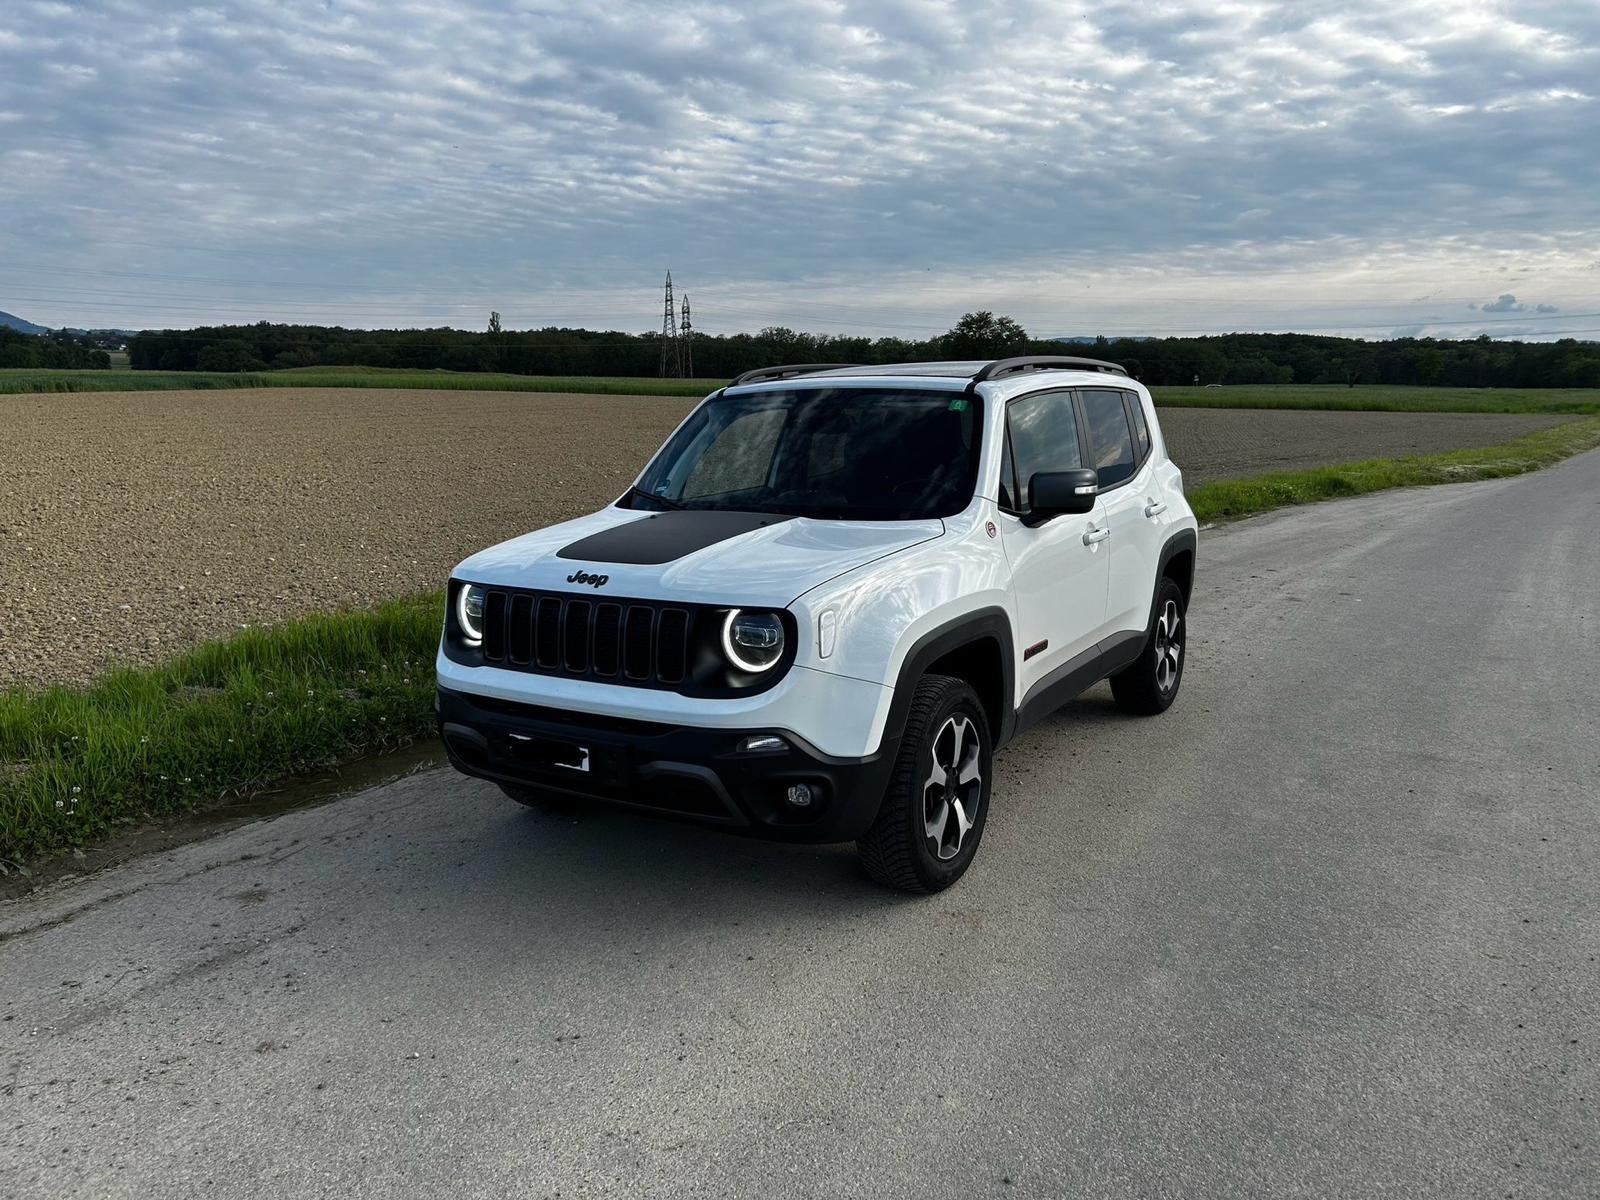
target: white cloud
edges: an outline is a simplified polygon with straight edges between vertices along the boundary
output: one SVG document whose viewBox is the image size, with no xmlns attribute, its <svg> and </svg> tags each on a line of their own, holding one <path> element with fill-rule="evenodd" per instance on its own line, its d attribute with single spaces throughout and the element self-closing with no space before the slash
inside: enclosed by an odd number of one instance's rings
<svg viewBox="0 0 1600 1200">
<path fill-rule="evenodd" d="M 1256 0 L 1110 0 L 1079 11 L 1050 0 L 797 0 L 678 4 L 462 0 L 283 0 L 271 6 L 223 0 L 203 9 L 148 0 L 88 0 L 78 5 L 22 5 L 0 37 L 0 111 L 32 114 L 0 138 L 0 249 L 14 272 L 0 306 L 55 323 L 138 324 L 296 315 L 357 325 L 480 320 L 491 305 L 517 320 L 648 328 L 662 268 L 691 281 L 707 329 L 785 322 L 819 328 L 830 311 L 860 327 L 947 323 L 969 293 L 1004 294 L 1003 279 L 1030 280 L 1011 302 L 1045 321 L 1120 311 L 1139 296 L 1089 296 L 1078 282 L 1118 262 L 1163 264 L 1171 278 L 1212 284 L 1169 296 L 1135 323 L 1277 325 L 1282 297 L 1259 294 L 1261 271 L 1299 271 L 1295 295 L 1328 297 L 1337 312 L 1303 304 L 1304 318 L 1414 326 L 1423 315 L 1399 298 L 1438 293 L 1458 306 L 1483 293 L 1483 270 L 1451 248 L 1469 242 L 1489 258 L 1529 247 L 1547 264 L 1539 285 L 1568 312 L 1600 308 L 1562 273 L 1593 259 L 1600 229 L 1600 163 L 1594 153 L 1600 9 L 1538 0 L 1398 0 L 1362 11 Z"/>
<path fill-rule="evenodd" d="M 1488 313 L 1510 313 L 1533 312 L 1541 314 L 1552 314 L 1560 312 L 1559 306 L 1548 303 L 1531 304 L 1518 301 L 1515 295 L 1510 293 L 1502 293 L 1495 300 L 1481 304 L 1471 303 L 1467 308 Z"/>
</svg>

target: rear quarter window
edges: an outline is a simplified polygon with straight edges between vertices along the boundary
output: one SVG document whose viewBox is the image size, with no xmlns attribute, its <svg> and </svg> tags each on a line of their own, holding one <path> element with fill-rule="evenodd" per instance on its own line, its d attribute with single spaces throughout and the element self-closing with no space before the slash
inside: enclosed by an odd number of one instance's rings
<svg viewBox="0 0 1600 1200">
<path fill-rule="evenodd" d="M 1141 462 L 1151 449 L 1151 436 L 1141 398 L 1134 394 L 1128 394 L 1128 401 L 1133 423 L 1133 431 L 1138 458 Z"/>
</svg>

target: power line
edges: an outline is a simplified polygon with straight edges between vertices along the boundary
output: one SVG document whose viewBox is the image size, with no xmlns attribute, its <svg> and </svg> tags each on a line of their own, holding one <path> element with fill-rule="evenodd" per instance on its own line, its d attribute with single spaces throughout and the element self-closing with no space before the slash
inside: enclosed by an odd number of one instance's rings
<svg viewBox="0 0 1600 1200">
<path fill-rule="evenodd" d="M 144 278 L 256 288 L 349 291 L 344 284 L 234 277 L 181 275 L 162 272 L 57 266 L 11 259 L 5 264 L 10 270 L 140 279 Z M 974 296 L 970 284 L 946 286 L 911 280 L 904 272 L 890 282 L 896 287 L 912 287 L 919 296 L 950 296 L 963 298 L 953 303 L 992 308 L 1006 306 L 1010 300 Z M 724 287 L 739 295 L 749 288 L 769 289 L 776 298 L 796 281 L 792 279 L 752 280 L 746 272 L 699 269 L 700 276 L 725 280 Z M 595 279 L 608 274 L 643 274 L 641 267 L 587 263 L 570 269 L 546 265 L 546 275 L 558 282 L 573 277 Z M 784 297 L 781 306 L 784 310 L 830 310 L 877 314 L 882 305 Z M 138 242 L 118 238 L 117 247 L 142 246 L 249 259 L 253 272 L 261 268 L 259 256 L 184 243 Z M 504 285 L 484 284 L 479 290 L 449 291 L 430 289 L 429 296 L 470 296 L 463 304 L 480 305 L 494 300 Z M 1406 276 L 1420 287 L 1433 280 L 1458 281 L 1458 270 L 1410 270 Z M 825 275 L 805 280 L 811 288 L 837 289 L 853 287 L 851 279 Z M 1430 321 L 1406 312 L 1395 317 L 1394 324 L 1473 324 L 1472 319 Z M 589 292 L 612 295 L 623 283 L 584 288 L 557 282 L 566 294 Z M 1321 325 L 1319 329 L 1390 328 L 1391 321 L 1365 325 Z M 1214 312 L 1235 308 L 1248 311 L 1250 304 L 1230 305 L 1207 301 L 1207 309 Z M 1052 313 L 1029 319 L 1038 324 L 1059 319 Z M 1014 282 L 1017 288 L 1037 285 L 1023 278 Z M 955 271 L 959 268 L 944 264 L 930 269 Z M 1012 285 L 1010 280 L 989 280 L 1002 287 Z M 1210 332 L 1202 329 L 1186 329 L 1173 332 Z M 894 327 L 886 323 L 873 322 L 872 327 Z M 0 233 L 0 241 L 17 240 Z M 901 327 L 934 328 L 930 325 Z M 758 294 L 753 302 L 763 303 Z"/>
<path fill-rule="evenodd" d="M 883 306 L 781 296 L 782 281 L 770 284 L 775 300 L 767 301 L 758 293 L 752 297 L 747 289 L 762 286 L 748 281 L 729 283 L 729 307 L 719 310 L 735 316 L 765 317 L 768 313 L 753 313 L 741 305 L 770 303 L 773 308 L 797 312 L 813 310 L 819 314 L 814 320 L 827 320 L 834 324 L 870 328 L 939 329 L 935 321 L 919 323 L 884 321 L 880 315 Z M 51 267 L 12 260 L 6 264 L 12 270 L 47 272 L 56 274 L 101 275 L 131 279 L 149 278 L 230 286 L 348 291 L 347 285 L 170 274 L 124 270 Z M 303 311 L 415 312 L 418 307 L 449 308 L 475 308 L 493 300 L 499 286 L 487 286 L 475 291 L 448 292 L 433 290 L 413 304 L 402 308 L 399 302 L 371 300 L 332 301 Z M 1359 324 L 1341 323 L 1299 327 L 1303 329 L 1385 329 L 1397 324 L 1417 324 L 1463 326 L 1478 323 L 1480 318 L 1445 318 L 1402 312 L 1381 323 Z M 135 297 L 156 308 L 156 301 L 189 301 L 190 297 L 103 289 L 88 290 L 57 287 L 50 291 L 92 296 L 114 295 Z M 965 303 L 989 306 L 1006 303 L 972 296 L 970 287 L 942 288 L 918 284 L 919 295 L 952 294 L 970 297 Z M 616 296 L 616 285 L 582 286 L 562 284 L 563 295 Z M 873 321 L 849 322 L 839 317 L 821 317 L 823 311 L 872 314 Z M 1540 314 L 1516 319 L 1528 321 L 1569 319 L 1586 314 Z M 1076 319 L 1045 313 L 1029 317 L 1032 324 Z M 1169 329 L 1172 333 L 1195 333 L 1232 331 L 1214 327 Z M 584 267 L 581 273 L 592 278 L 604 270 L 622 271 L 636 268 Z M 1218 306 L 1213 303 L 1207 306 L 1213 313 L 1231 308 L 1246 312 L 1251 306 L 1244 304 Z M 47 297 L 21 297 L 38 302 L 58 302 L 64 298 L 54 294 Z M 607 308 L 574 315 L 607 315 L 625 310 Z M 519 306 L 526 310 L 556 306 L 537 305 L 528 300 Z M 241 297 L 236 302 L 254 305 L 269 303 Z M 444 299 L 451 295 L 471 297 L 457 302 Z M 210 307 L 227 312 L 216 305 L 186 305 L 186 307 Z M 731 278 L 733 273 L 720 273 Z"/>
<path fill-rule="evenodd" d="M 223 297 L 216 300 L 179 295 L 108 289 L 81 289 L 49 287 L 34 290 L 28 295 L 8 295 L 8 299 L 34 302 L 90 304 L 106 298 L 105 303 L 122 307 L 139 306 L 226 310 L 246 305 L 246 310 L 290 308 L 308 312 L 380 312 L 384 311 L 407 312 L 422 309 L 480 309 L 484 304 L 494 302 L 492 294 L 470 300 L 442 302 L 422 296 L 413 302 L 376 300 L 339 302 L 323 299 L 300 301 L 293 297 L 277 298 Z M 521 308 L 559 311 L 578 311 L 572 303 L 530 302 L 518 304 Z M 598 306 L 590 304 L 583 312 L 622 312 L 635 306 L 620 302 L 616 305 Z"/>
<path fill-rule="evenodd" d="M 426 301 L 413 305 L 360 304 L 300 306 L 291 301 L 250 303 L 249 308 L 201 302 L 167 303 L 185 298 L 165 295 L 141 300 L 109 300 L 102 297 L 144 295 L 139 293 L 102 290 L 52 289 L 51 293 L 8 297 L 11 302 L 54 304 L 66 303 L 111 310 L 227 314 L 266 320 L 262 313 L 288 313 L 272 323 L 306 323 L 303 318 L 405 318 L 430 304 Z M 1552 325 L 1544 336 L 1562 336 L 1590 330 L 1559 328 L 1568 321 L 1600 317 L 1596 311 L 1468 318 L 1440 318 L 1407 313 L 1379 323 L 1340 322 L 1264 330 L 1241 330 L 1239 326 L 1175 327 L 1155 322 L 1120 332 L 1100 326 L 1099 332 L 1110 338 L 1121 336 L 1148 336 L 1153 326 L 1161 328 L 1160 336 L 1215 335 L 1243 332 L 1293 332 L 1312 333 L 1391 329 L 1404 326 L 1420 326 L 1424 329 L 1476 327 L 1487 330 L 1530 324 Z M 637 318 L 632 308 L 576 309 L 557 304 L 522 305 L 530 317 L 541 309 L 568 322 L 584 320 L 630 322 Z M 707 311 L 735 322 L 774 324 L 780 318 L 774 315 L 794 305 L 819 302 L 783 300 L 766 309 L 737 306 L 701 306 L 702 315 Z M 855 321 L 825 316 L 817 323 L 829 326 L 877 331 L 897 329 L 913 333 L 939 333 L 944 328 L 940 322 Z M 1047 314 L 1031 316 L 1028 322 L 1036 328 L 1053 324 L 1087 325 L 1079 318 L 1055 318 Z M 432 305 L 444 309 L 477 308 L 479 301 Z M 663 331 L 672 333 L 664 313 Z"/>
<path fill-rule="evenodd" d="M 379 348 L 401 351 L 412 349 L 435 349 L 448 350 L 471 349 L 474 343 L 464 341 L 449 343 L 420 342 L 407 339 L 383 340 L 341 340 L 321 344 L 323 351 L 330 352 L 343 348 Z M 532 352 L 570 352 L 594 349 L 650 349 L 649 334 L 639 334 L 635 342 L 586 342 L 510 343 L 509 349 Z M 210 345 L 225 339 L 159 330 L 144 330 L 139 333 L 162 341 Z M 504 330 L 504 336 L 544 332 L 540 330 Z M 476 330 L 452 330 L 461 334 L 480 337 L 485 336 Z M 280 343 L 282 348 L 293 349 L 296 343 L 293 338 Z M 368 365 L 325 363 L 313 365 L 333 367 Z M 221 326 L 220 329 L 229 330 L 242 327 Z M 411 331 L 395 331 L 403 334 Z"/>
<path fill-rule="evenodd" d="M 649 334 L 639 334 L 636 341 L 620 342 L 590 342 L 584 341 L 562 342 L 508 343 L 508 349 L 528 353 L 570 353 L 604 349 L 650 349 Z M 343 348 L 378 349 L 401 351 L 416 349 L 459 350 L 473 347 L 470 342 L 434 343 L 401 338 L 392 340 L 340 340 L 327 343 L 322 350 L 332 352 Z M 162 341 L 208 345 L 215 344 L 219 338 L 158 330 L 145 330 L 144 334 Z M 1559 331 L 1562 336 L 1600 332 L 1600 327 L 1585 327 L 1577 329 Z M 508 330 L 504 334 L 510 338 L 522 334 L 537 334 L 543 330 Z M 314 365 L 332 368 L 364 365 L 356 364 L 323 363 Z M 282 342 L 284 348 L 292 349 L 295 344 L 293 338 Z M 460 330 L 463 335 L 483 336 L 474 330 Z M 690 365 L 685 361 L 686 376 Z M 1463 339 L 1441 339 L 1459 342 Z"/>
</svg>

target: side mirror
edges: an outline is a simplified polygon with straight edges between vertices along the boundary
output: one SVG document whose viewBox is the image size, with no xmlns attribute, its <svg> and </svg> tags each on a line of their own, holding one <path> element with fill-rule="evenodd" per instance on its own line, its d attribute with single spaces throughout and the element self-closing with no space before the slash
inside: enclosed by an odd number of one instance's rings
<svg viewBox="0 0 1600 1200">
<path fill-rule="evenodd" d="M 1087 513 L 1094 508 L 1099 488 L 1097 471 L 1087 468 L 1036 473 L 1028 480 L 1029 524 L 1041 523 L 1057 515 Z"/>
</svg>

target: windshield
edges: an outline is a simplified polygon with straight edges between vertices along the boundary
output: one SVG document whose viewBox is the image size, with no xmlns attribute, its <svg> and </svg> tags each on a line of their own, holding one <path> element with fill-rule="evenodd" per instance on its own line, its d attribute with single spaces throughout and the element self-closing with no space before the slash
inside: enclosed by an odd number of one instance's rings
<svg viewBox="0 0 1600 1200">
<path fill-rule="evenodd" d="M 840 519 L 891 520 L 950 516 L 964 509 L 974 494 L 978 458 L 979 398 L 962 392 L 810 387 L 713 398 L 703 404 L 664 446 L 622 503 L 625 507 L 723 509 Z"/>
</svg>

